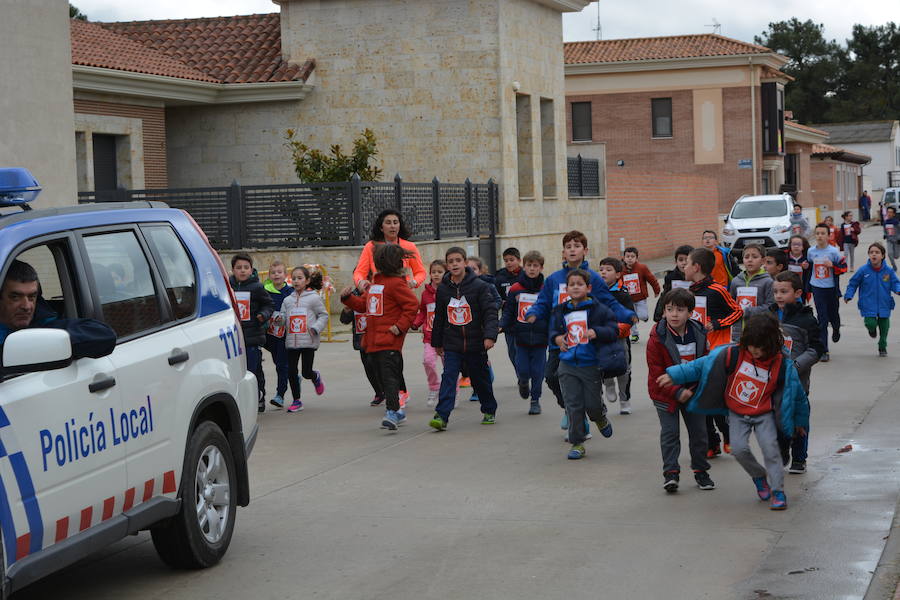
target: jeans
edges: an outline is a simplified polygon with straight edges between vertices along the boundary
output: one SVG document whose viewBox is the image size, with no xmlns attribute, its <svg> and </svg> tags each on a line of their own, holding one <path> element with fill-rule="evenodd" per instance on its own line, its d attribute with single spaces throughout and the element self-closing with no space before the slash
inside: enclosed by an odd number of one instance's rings
<svg viewBox="0 0 900 600">
<path fill-rule="evenodd" d="M 262 354 L 261 347 L 257 346 L 247 346 L 246 350 L 247 370 L 255 375 L 257 379 L 258 388 L 259 402 L 262 403 L 265 396 L 265 380 L 262 368 Z"/>
<path fill-rule="evenodd" d="M 820 329 L 820 336 L 826 352 L 828 351 L 828 327 L 830 323 L 834 330 L 839 330 L 840 326 L 839 303 L 839 299 L 834 288 L 821 288 L 812 286 L 811 289 L 815 305 L 816 313 Z"/>
<path fill-rule="evenodd" d="M 554 395 L 559 406 L 565 410 L 565 406 L 558 376 L 558 371 L 560 363 L 560 350 L 549 350 L 545 369 L 545 380 L 549 388 Z"/>
<path fill-rule="evenodd" d="M 278 338 L 267 334 L 265 348 L 271 355 L 276 367 L 277 381 L 276 394 L 283 397 L 287 391 L 288 385 L 288 372 L 287 353 L 284 338 Z M 263 374 L 263 380 L 262 389 L 265 389 L 265 380 Z"/>
<path fill-rule="evenodd" d="M 508 356 L 511 363 L 515 369 L 516 365 L 516 355 L 518 348 L 515 339 L 515 334 L 509 331 L 504 331 L 504 336 L 507 349 Z"/>
<path fill-rule="evenodd" d="M 535 403 L 539 402 L 542 392 L 543 380 L 547 359 L 547 348 L 544 346 L 533 347 L 529 346 L 518 346 L 516 350 L 515 364 L 517 377 L 519 381 L 530 381 L 531 387 L 531 401 Z"/>
<path fill-rule="evenodd" d="M 570 443 L 574 445 L 583 443 L 586 437 L 585 422 L 585 416 L 596 423 L 601 429 L 604 425 L 606 409 L 601 394 L 597 392 L 601 389 L 600 369 L 595 366 L 575 366 L 561 361 L 558 370 L 559 380 L 565 403 L 565 407 L 569 422 L 568 437 Z"/>
<path fill-rule="evenodd" d="M 399 392 L 403 383 L 403 362 L 401 352 L 393 350 L 385 350 L 368 354 L 368 358 L 372 360 L 373 367 L 380 386 L 383 391 L 387 410 L 396 411 L 400 410 Z"/>
<path fill-rule="evenodd" d="M 316 349 L 312 348 L 305 348 L 291 349 L 287 349 L 288 359 L 288 379 L 293 399 L 297 399 L 301 398 L 300 374 L 304 379 L 313 380 L 316 373 L 313 368 Z M 302 369 L 297 368 L 302 362 Z"/>
<path fill-rule="evenodd" d="M 680 439 L 680 419 L 684 421 L 688 434 L 691 462 L 691 470 L 696 471 L 705 471 L 711 468 L 706 458 L 707 440 L 705 419 L 703 415 L 688 412 L 685 405 L 679 404 L 674 412 L 670 413 L 667 409 L 657 406 L 657 411 L 660 424 L 660 446 L 663 464 L 663 473 L 680 472 L 679 457 L 681 448 Z"/>
<path fill-rule="evenodd" d="M 730 411 L 728 416 L 732 437 L 732 453 L 735 458 L 752 478 L 767 477 L 772 490 L 784 490 L 784 470 L 779 445 L 774 412 L 753 416 L 740 415 Z M 757 441 L 763 454 L 765 469 L 756 459 L 749 446 L 749 437 L 751 432 L 755 432 Z"/>
<path fill-rule="evenodd" d="M 457 388 L 457 382 L 462 366 L 466 365 L 472 388 L 479 399 L 482 414 L 496 415 L 497 403 L 493 392 L 488 364 L 488 357 L 486 352 L 477 352 L 463 353 L 444 350 L 444 368 L 442 376 L 436 413 L 445 421 L 449 421 L 449 417 L 455 405 Z"/>
</svg>

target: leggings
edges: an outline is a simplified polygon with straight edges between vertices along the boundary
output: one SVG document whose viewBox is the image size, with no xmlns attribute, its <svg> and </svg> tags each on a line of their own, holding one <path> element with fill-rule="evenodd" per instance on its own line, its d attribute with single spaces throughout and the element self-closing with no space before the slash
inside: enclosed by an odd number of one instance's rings
<svg viewBox="0 0 900 600">
<path fill-rule="evenodd" d="M 314 348 L 303 348 L 295 349 L 287 348 L 288 362 L 288 380 L 293 398 L 298 400 L 301 396 L 301 391 L 299 375 L 302 375 L 303 379 L 313 380 L 317 374 L 313 369 L 313 365 L 316 349 Z M 298 364 L 302 362 L 302 370 L 298 371 Z"/>
</svg>

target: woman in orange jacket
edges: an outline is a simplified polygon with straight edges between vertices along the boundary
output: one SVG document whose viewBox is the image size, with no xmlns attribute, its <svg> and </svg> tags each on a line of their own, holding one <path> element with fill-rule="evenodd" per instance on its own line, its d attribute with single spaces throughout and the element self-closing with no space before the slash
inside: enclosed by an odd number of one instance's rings
<svg viewBox="0 0 900 600">
<path fill-rule="evenodd" d="M 378 270 L 375 264 L 374 257 L 375 249 L 382 244 L 396 244 L 405 250 L 406 256 L 403 260 L 403 265 L 409 287 L 416 288 L 426 282 L 427 276 L 425 268 L 416 245 L 408 240 L 411 234 L 403 220 L 402 215 L 394 209 L 386 209 L 380 213 L 373 224 L 370 240 L 364 247 L 353 273 L 354 282 L 360 292 L 365 292 Z"/>
</svg>

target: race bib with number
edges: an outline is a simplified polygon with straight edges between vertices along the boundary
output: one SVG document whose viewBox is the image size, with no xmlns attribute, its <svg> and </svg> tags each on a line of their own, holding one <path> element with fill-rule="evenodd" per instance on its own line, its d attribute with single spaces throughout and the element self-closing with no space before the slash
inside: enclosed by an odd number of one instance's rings
<svg viewBox="0 0 900 600">
<path fill-rule="evenodd" d="M 368 290 L 367 313 L 370 316 L 383 316 L 384 290 L 384 285 L 371 285 Z"/>
<path fill-rule="evenodd" d="M 737 288 L 737 301 L 742 310 L 746 310 L 748 308 L 757 306 L 757 300 L 758 288 L 751 286 L 742 286 Z"/>
<path fill-rule="evenodd" d="M 630 295 L 637 295 L 640 291 L 640 284 L 639 275 L 635 273 L 623 275 L 623 280 L 625 287 L 627 291 Z"/>
<path fill-rule="evenodd" d="M 885 231 L 887 236 L 892 236 L 895 234 L 896 230 L 895 225 L 890 223 L 885 225 Z"/>
<path fill-rule="evenodd" d="M 251 318 L 250 310 L 251 292 L 239 291 L 234 293 L 238 306 L 240 318 L 241 321 L 249 321 Z"/>
<path fill-rule="evenodd" d="M 802 274 L 803 270 L 803 266 L 796 264 L 789 264 L 788 267 L 789 271 L 794 272 L 800 274 Z"/>
<path fill-rule="evenodd" d="M 518 305 L 517 308 L 517 320 L 521 323 L 526 323 L 525 316 L 530 308 L 536 303 L 538 296 L 537 294 L 524 293 L 520 293 L 517 298 Z"/>
<path fill-rule="evenodd" d="M 692 313 L 691 318 L 700 322 L 700 323 L 705 325 L 707 321 L 707 298 L 704 296 L 697 296 L 695 299 L 695 307 Z"/>
<path fill-rule="evenodd" d="M 570 297 L 567 291 L 567 284 L 561 282 L 558 289 L 558 296 L 556 304 L 564 303 L 568 301 Z"/>
<path fill-rule="evenodd" d="M 685 280 L 674 280 L 670 283 L 672 283 L 672 289 L 690 289 L 692 282 Z"/>
<path fill-rule="evenodd" d="M 586 344 L 589 342 L 587 334 L 588 329 L 587 320 L 587 311 L 573 311 L 565 315 L 565 321 L 567 334 L 566 337 L 566 345 L 570 347 L 582 344 Z"/>
<path fill-rule="evenodd" d="M 843 227 L 844 235 L 847 236 L 852 236 L 853 231 L 853 227 L 852 224 L 844 224 Z"/>
<path fill-rule="evenodd" d="M 678 351 L 682 364 L 692 361 L 696 358 L 696 342 L 691 342 L 687 344 L 675 344 Z"/>
<path fill-rule="evenodd" d="M 817 259 L 814 263 L 814 278 L 818 280 L 823 280 L 831 278 L 831 268 L 824 263 L 824 259 Z"/>
<path fill-rule="evenodd" d="M 435 303 L 433 302 L 426 305 L 425 331 L 433 331 L 433 326 L 435 314 Z"/>
<path fill-rule="evenodd" d="M 284 337 L 285 333 L 284 319 L 282 313 L 275 312 L 269 320 L 267 328 L 267 334 L 277 338 L 281 338 Z"/>
<path fill-rule="evenodd" d="M 802 227 L 798 224 L 793 224 L 791 229 L 792 231 L 792 235 L 801 235 Z"/>
<path fill-rule="evenodd" d="M 465 296 L 450 299 L 447 309 L 448 322 L 452 325 L 463 326 L 470 324 L 472 321 L 472 313 L 471 308 L 465 297 Z"/>
<path fill-rule="evenodd" d="M 793 341 L 791 337 L 787 335 L 783 336 L 784 342 L 784 347 L 789 355 L 790 355 L 792 351 Z"/>
<path fill-rule="evenodd" d="M 288 331 L 292 334 L 304 334 L 308 333 L 308 317 L 306 308 L 297 308 L 290 311 L 288 318 Z"/>
<path fill-rule="evenodd" d="M 766 386 L 769 380 L 769 371 L 754 365 L 744 360 L 735 373 L 727 393 L 730 399 L 736 403 L 744 405 L 752 409 L 758 409 L 761 404 Z"/>
<path fill-rule="evenodd" d="M 357 334 L 362 334 L 366 332 L 367 326 L 367 320 L 368 316 L 366 313 L 362 313 L 354 312 L 354 323 Z"/>
</svg>

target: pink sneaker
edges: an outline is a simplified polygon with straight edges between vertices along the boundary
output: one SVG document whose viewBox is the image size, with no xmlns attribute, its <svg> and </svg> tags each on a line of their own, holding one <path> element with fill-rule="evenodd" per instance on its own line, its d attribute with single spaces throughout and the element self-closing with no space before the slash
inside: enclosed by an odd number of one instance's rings
<svg viewBox="0 0 900 600">
<path fill-rule="evenodd" d="M 406 408 L 410 396 L 408 392 L 402 389 L 399 393 L 399 397 L 400 409 L 402 410 Z"/>
<path fill-rule="evenodd" d="M 325 390 L 325 385 L 320 373 L 320 372 L 316 371 L 315 376 L 313 380 L 314 387 L 317 395 L 322 395 Z"/>
<path fill-rule="evenodd" d="M 294 413 L 299 412 L 303 410 L 303 405 L 300 399 L 294 399 L 290 406 L 287 410 L 288 413 Z"/>
</svg>

